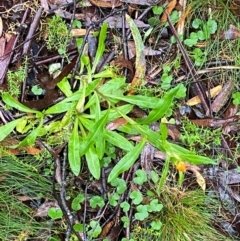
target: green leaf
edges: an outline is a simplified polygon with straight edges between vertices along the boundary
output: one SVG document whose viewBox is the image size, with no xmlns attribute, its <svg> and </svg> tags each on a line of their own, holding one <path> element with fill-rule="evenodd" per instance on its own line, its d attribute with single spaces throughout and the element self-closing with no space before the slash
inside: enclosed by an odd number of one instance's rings
<svg viewBox="0 0 240 241">
<path fill-rule="evenodd" d="M 119 194 L 117 193 L 112 193 L 114 194 L 110 195 L 109 200 L 110 205 L 115 207 L 116 206 L 118 205 L 118 201 L 120 198 Z"/>
<path fill-rule="evenodd" d="M 96 142 L 94 141 L 99 137 L 103 136 L 104 134 L 104 126 L 106 125 L 109 112 L 106 112 L 106 113 L 100 120 L 96 122 L 92 128 L 91 132 L 87 137 L 87 138 L 83 144 L 83 147 L 81 151 L 80 149 L 81 155 L 82 157 L 87 151 L 92 144 Z"/>
<path fill-rule="evenodd" d="M 180 146 L 170 142 L 166 141 L 165 150 L 166 148 L 167 155 L 176 159 L 177 160 L 187 161 L 188 162 L 195 165 L 207 164 L 211 164 L 216 165 L 217 163 L 217 162 L 207 157 L 197 155 L 193 152 L 186 149 Z"/>
<path fill-rule="evenodd" d="M 98 91 L 102 93 L 103 94 L 114 94 L 115 92 L 116 91 L 123 86 L 124 86 L 126 80 L 124 79 L 126 78 L 116 78 L 112 79 L 108 81 L 103 85 L 99 87 Z"/>
<path fill-rule="evenodd" d="M 88 235 L 91 237 L 96 238 L 98 237 L 102 230 L 101 226 L 100 226 L 99 222 L 98 222 L 94 220 L 90 221 L 90 227 L 92 228 L 89 232 L 88 230 Z M 92 240 L 91 238 L 90 240 Z"/>
<path fill-rule="evenodd" d="M 82 27 L 82 23 L 80 21 L 75 19 L 74 21 L 73 19 L 72 28 L 81 28 Z"/>
<path fill-rule="evenodd" d="M 143 196 L 141 192 L 137 190 L 135 190 L 131 192 L 130 197 L 133 201 L 134 204 L 137 205 L 141 203 L 143 199 Z"/>
<path fill-rule="evenodd" d="M 70 85 L 68 80 L 67 77 L 64 77 L 57 85 L 62 92 L 68 97 L 72 95 L 71 85 Z"/>
<path fill-rule="evenodd" d="M 217 22 L 215 20 L 209 19 L 207 22 L 207 26 L 211 34 L 214 34 L 217 30 Z"/>
<path fill-rule="evenodd" d="M 127 104 L 125 105 L 119 106 L 113 109 L 111 109 L 110 108 L 108 117 L 107 122 L 110 122 L 120 117 L 121 117 L 121 116 L 117 110 L 120 110 L 122 113 L 127 114 L 133 109 L 133 105 L 129 104 Z M 104 114 L 109 110 L 106 110 L 101 112 L 102 115 L 106 115 Z"/>
<path fill-rule="evenodd" d="M 195 21 L 192 22 L 192 27 L 196 29 L 197 29 L 202 25 L 203 21 L 200 19 L 197 18 L 193 20 Z"/>
<path fill-rule="evenodd" d="M 122 194 L 127 190 L 127 186 L 125 180 L 124 180 L 120 178 L 117 178 L 113 180 L 112 179 L 111 184 L 113 187 L 117 187 L 117 190 L 116 190 L 118 194 Z"/>
<path fill-rule="evenodd" d="M 142 221 L 148 217 L 149 215 L 148 211 L 147 210 L 147 206 L 145 205 L 139 205 L 137 208 L 137 212 L 135 214 L 135 218 L 138 220 Z"/>
<path fill-rule="evenodd" d="M 56 220 L 54 219 L 59 219 L 63 217 L 63 213 L 61 209 L 59 208 L 51 207 L 48 211 L 48 215 L 51 219 Z"/>
<path fill-rule="evenodd" d="M 98 206 L 101 208 L 105 205 L 104 200 L 102 197 L 98 196 L 93 196 L 90 200 L 90 205 L 92 208 L 96 208 Z"/>
<path fill-rule="evenodd" d="M 0 141 L 4 140 L 13 130 L 25 117 L 18 119 L 10 122 L 4 125 L 0 126 L 0 133 L 1 133 L 0 137 Z"/>
<path fill-rule="evenodd" d="M 128 151 L 132 150 L 134 146 L 133 146 L 131 142 L 129 141 L 124 137 L 115 131 L 107 131 L 109 130 L 105 131 L 105 137 L 107 141 L 113 145 L 118 147 L 123 150 L 128 152 Z"/>
<path fill-rule="evenodd" d="M 93 64 L 92 69 L 92 73 L 94 73 L 96 69 L 97 65 L 99 62 L 105 50 L 105 40 L 107 35 L 107 31 L 108 25 L 107 23 L 103 23 L 100 31 L 99 41 L 97 50 L 95 58 Z"/>
<path fill-rule="evenodd" d="M 151 97 L 139 95 L 131 96 L 121 96 L 109 95 L 107 94 L 106 96 L 111 98 L 116 99 L 118 100 L 127 102 L 131 104 L 136 105 L 143 108 L 151 108 L 151 109 L 156 107 L 157 103 L 159 102 L 159 98 L 155 97 Z"/>
<path fill-rule="evenodd" d="M 121 219 L 121 220 L 124 224 L 124 228 L 126 228 L 130 226 L 130 221 L 129 217 L 125 216 L 124 215 Z M 129 241 L 129 239 L 126 239 L 126 241 Z M 122 240 L 123 240 L 123 239 L 122 238 Z"/>
<path fill-rule="evenodd" d="M 30 146 L 34 144 L 36 140 L 36 139 L 39 135 L 39 131 L 40 132 L 43 125 L 43 118 L 41 118 L 40 122 L 37 128 L 33 129 L 29 135 L 25 137 L 23 141 L 21 141 L 18 145 L 18 147 L 26 146 Z"/>
<path fill-rule="evenodd" d="M 160 24 L 160 22 L 159 17 L 152 17 L 148 18 L 148 24 L 153 25 L 151 26 L 156 25 Z"/>
<path fill-rule="evenodd" d="M 85 154 L 86 155 L 86 159 L 88 167 L 88 168 L 90 172 L 93 176 L 94 178 L 99 179 L 100 177 L 100 170 L 101 172 L 100 162 L 98 156 L 96 152 L 96 150 L 93 145 L 89 147 Z"/>
<path fill-rule="evenodd" d="M 70 167 L 74 175 L 78 176 L 80 171 L 81 164 L 80 155 L 80 140 L 78 132 L 78 118 L 75 118 L 74 126 L 68 143 L 68 156 Z"/>
<path fill-rule="evenodd" d="M 138 81 L 137 85 L 139 85 L 144 84 L 145 80 L 146 66 L 146 61 L 144 51 L 145 48 L 139 29 L 132 18 L 127 14 L 126 15 L 126 20 L 128 23 L 131 30 L 132 35 L 134 40 L 136 52 L 135 69 L 135 79 L 137 75 L 137 81 Z"/>
<path fill-rule="evenodd" d="M 133 178 L 134 183 L 140 185 L 141 185 L 147 181 L 147 176 L 146 171 L 142 170 L 140 170 L 140 169 L 136 171 L 136 176 L 138 177 Z"/>
<path fill-rule="evenodd" d="M 161 15 L 163 12 L 164 11 L 163 7 L 158 6 L 154 6 L 152 9 L 154 14 L 159 15 Z"/>
<path fill-rule="evenodd" d="M 158 174 L 154 171 L 152 170 L 150 173 L 151 181 L 152 179 L 153 183 L 157 183 L 159 179 L 159 178 Z"/>
<path fill-rule="evenodd" d="M 154 108 L 145 119 L 138 120 L 138 123 L 145 124 L 149 124 L 154 122 L 157 121 L 164 116 L 166 112 L 170 109 L 170 106 L 173 102 L 173 100 L 179 90 L 179 88 L 181 87 L 177 86 L 176 87 L 167 92 L 162 99 L 158 100 L 156 105 Z"/>
<path fill-rule="evenodd" d="M 130 204 L 127 202 L 125 201 L 121 203 L 120 206 L 123 210 L 124 212 L 128 212 L 130 209 Z"/>
<path fill-rule="evenodd" d="M 37 85 L 33 85 L 35 86 L 32 86 L 31 91 L 32 91 L 34 95 L 42 95 L 43 93 L 43 89 Z"/>
<path fill-rule="evenodd" d="M 83 203 L 85 199 L 85 195 L 82 193 L 81 193 L 77 195 L 78 196 L 74 198 L 72 202 L 71 206 L 74 211 L 77 211 L 81 209 L 81 207 L 80 203 Z"/>
<path fill-rule="evenodd" d="M 233 104 L 235 105 L 239 105 L 240 103 L 240 92 L 237 92 L 232 95 L 233 100 Z"/>
<path fill-rule="evenodd" d="M 28 107 L 27 107 L 16 100 L 8 93 L 3 93 L 2 96 L 3 101 L 9 106 L 10 106 L 20 111 L 28 113 L 35 113 L 39 115 L 37 116 L 43 116 L 43 115 L 40 111 L 34 110 Z"/>
<path fill-rule="evenodd" d="M 139 156 L 145 144 L 146 140 L 144 139 L 139 143 L 122 158 L 115 166 L 110 173 L 108 178 L 108 182 L 110 182 L 114 179 L 116 178 L 122 173 L 126 171 L 132 166 Z"/>
<path fill-rule="evenodd" d="M 160 220 L 156 220 L 158 221 L 152 221 L 151 224 L 150 223 L 152 229 L 155 230 L 160 230 L 162 226 L 162 224 Z"/>
<path fill-rule="evenodd" d="M 151 212 L 159 212 L 163 209 L 163 205 L 158 202 L 158 199 L 155 199 L 151 200 L 151 201 L 149 205 L 151 209 Z"/>
</svg>

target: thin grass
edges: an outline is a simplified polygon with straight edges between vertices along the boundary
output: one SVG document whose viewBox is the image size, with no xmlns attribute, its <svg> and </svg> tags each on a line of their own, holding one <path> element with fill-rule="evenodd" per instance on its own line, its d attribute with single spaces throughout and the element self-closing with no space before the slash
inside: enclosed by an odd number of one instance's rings
<svg viewBox="0 0 240 241">
<path fill-rule="evenodd" d="M 51 222 L 46 220 L 37 220 L 33 217 L 36 210 L 25 204 L 16 197 L 22 196 L 33 198 L 51 198 L 51 182 L 38 171 L 41 169 L 41 163 L 32 157 L 30 158 L 26 156 L 21 158 L 11 157 L 5 157 L 0 159 L 0 175 L 1 179 L 0 186 L 0 240 L 24 240 L 29 237 L 33 240 L 37 237 L 49 235 L 49 231 L 44 234 L 44 230 L 47 231 L 51 230 Z"/>
<path fill-rule="evenodd" d="M 136 228 L 137 232 L 135 232 L 134 240 L 139 241 L 144 240 L 146 241 L 151 240 L 174 241 L 210 241 L 222 241 L 233 240 L 235 239 L 228 238 L 217 232 L 217 230 L 213 227 L 212 223 L 218 204 L 216 200 L 205 195 L 202 190 L 185 191 L 165 185 L 162 190 L 161 194 L 158 201 L 163 204 L 163 210 L 151 217 L 153 219 L 162 221 L 162 227 L 160 231 L 155 231 L 148 227 L 147 229 L 148 222 L 144 228 Z"/>
</svg>

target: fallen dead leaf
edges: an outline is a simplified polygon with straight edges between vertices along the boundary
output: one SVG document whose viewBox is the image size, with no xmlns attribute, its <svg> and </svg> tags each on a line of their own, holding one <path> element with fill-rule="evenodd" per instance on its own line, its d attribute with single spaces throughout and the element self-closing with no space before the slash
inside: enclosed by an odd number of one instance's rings
<svg viewBox="0 0 240 241">
<path fill-rule="evenodd" d="M 163 23 L 167 22 L 167 13 L 170 15 L 175 7 L 177 3 L 177 0 L 173 0 L 170 2 L 169 3 L 161 18 L 161 22 Z"/>
<path fill-rule="evenodd" d="M 113 1 L 109 0 L 111 1 L 95 0 L 88 0 L 91 4 L 98 7 L 107 8 L 112 8 L 121 6 L 123 3 L 119 1 Z"/>
<path fill-rule="evenodd" d="M 202 102 L 201 101 L 199 97 L 200 96 L 196 96 L 194 97 L 189 100 L 188 100 L 186 104 L 189 106 L 193 106 L 198 104 Z M 210 90 L 210 95 L 212 98 L 216 96 L 222 89 L 222 85 L 219 85 L 215 87 Z M 206 91 L 206 95 L 208 96 L 208 91 Z"/>
<path fill-rule="evenodd" d="M 231 81 L 229 81 L 224 85 L 222 90 L 221 91 L 215 99 L 212 104 L 212 111 L 216 113 L 217 112 L 226 104 L 229 99 L 230 96 L 232 92 L 233 86 L 234 86 L 233 81 L 229 80 Z"/>
<path fill-rule="evenodd" d="M 200 168 L 199 167 L 195 165 L 187 164 L 186 167 L 187 170 L 192 171 L 195 175 L 196 176 L 196 180 L 198 184 L 205 193 L 206 187 L 206 182 L 204 178 L 200 172 Z"/>
<path fill-rule="evenodd" d="M 76 37 L 85 36 L 87 31 L 85 30 L 87 29 L 71 29 L 70 33 L 72 37 Z M 93 34 L 95 32 L 91 31 L 90 30 L 90 34 Z"/>
</svg>

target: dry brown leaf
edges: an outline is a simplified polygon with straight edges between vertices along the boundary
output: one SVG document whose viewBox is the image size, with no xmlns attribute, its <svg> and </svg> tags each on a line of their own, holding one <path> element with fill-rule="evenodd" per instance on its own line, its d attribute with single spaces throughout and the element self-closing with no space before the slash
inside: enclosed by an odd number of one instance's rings
<svg viewBox="0 0 240 241">
<path fill-rule="evenodd" d="M 221 31 L 219 37 L 220 35 L 220 39 L 223 40 L 227 39 L 228 40 L 232 40 L 236 39 L 240 37 L 240 31 L 236 26 L 232 25 L 230 25 L 228 30 L 226 31 Z"/>
<path fill-rule="evenodd" d="M 177 3 L 177 0 L 173 0 L 170 2 L 169 3 L 161 18 L 161 22 L 163 23 L 167 22 L 167 13 L 170 15 L 175 7 Z"/>
<path fill-rule="evenodd" d="M 123 3 L 119 1 L 113 1 L 115 2 L 111 1 L 97 0 L 88 0 L 91 4 L 99 7 L 106 8 L 113 8 L 113 6 L 116 7 L 118 7 L 122 5 Z"/>
<path fill-rule="evenodd" d="M 212 104 L 212 111 L 216 113 L 217 112 L 226 104 L 229 99 L 230 95 L 231 97 L 232 90 L 234 86 L 233 81 L 229 80 L 223 87 L 222 91 L 221 91 L 215 99 Z"/>
<path fill-rule="evenodd" d="M 192 7 L 190 4 L 188 7 L 183 13 L 176 26 L 176 28 L 177 28 L 183 24 L 184 24 L 185 20 L 189 13 L 192 8 Z"/>
<path fill-rule="evenodd" d="M 195 175 L 196 176 L 196 180 L 198 184 L 205 193 L 206 187 L 206 182 L 204 178 L 199 171 L 200 171 L 200 168 L 199 167 L 195 165 L 187 164 L 187 170 L 188 170 L 192 171 Z"/>
<path fill-rule="evenodd" d="M 71 29 L 70 33 L 72 37 L 76 37 L 85 36 L 87 31 L 85 30 L 87 29 Z M 95 32 L 91 31 L 89 32 L 92 34 Z"/>
<path fill-rule="evenodd" d="M 193 106 L 198 104 L 202 102 L 201 101 L 199 97 L 200 96 L 196 96 L 194 97 L 189 100 L 188 100 L 186 104 L 189 106 Z M 212 98 L 216 96 L 222 89 L 222 85 L 219 85 L 215 87 L 210 90 L 210 95 Z M 206 95 L 208 96 L 208 91 L 206 91 Z"/>
<path fill-rule="evenodd" d="M 118 128 L 120 126 L 127 124 L 127 121 L 123 118 L 119 118 L 109 123 L 106 127 L 107 130 L 114 130 Z"/>
</svg>

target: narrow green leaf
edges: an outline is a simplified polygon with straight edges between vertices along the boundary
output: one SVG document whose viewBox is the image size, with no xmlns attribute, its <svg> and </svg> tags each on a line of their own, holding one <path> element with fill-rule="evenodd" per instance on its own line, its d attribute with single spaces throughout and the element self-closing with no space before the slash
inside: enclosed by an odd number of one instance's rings
<svg viewBox="0 0 240 241">
<path fill-rule="evenodd" d="M 108 118 L 107 122 L 109 122 L 114 120 L 120 117 L 121 117 L 121 116 L 117 110 L 120 110 L 122 113 L 127 114 L 133 109 L 133 105 L 129 104 L 127 104 L 125 105 L 119 106 L 113 109 L 110 109 L 109 112 Z M 101 114 L 104 115 L 105 115 L 105 113 L 109 110 L 104 110 L 106 111 L 102 111 Z"/>
<path fill-rule="evenodd" d="M 93 176 L 94 178 L 99 179 L 100 177 L 100 173 L 101 169 L 100 166 L 100 162 L 97 154 L 95 149 L 93 145 L 89 147 L 85 155 L 86 156 L 86 160 L 87 162 L 88 168 L 90 172 Z"/>
<path fill-rule="evenodd" d="M 129 141 L 121 135 L 114 131 L 110 131 L 108 129 L 105 133 L 105 137 L 107 141 L 113 145 L 118 147 L 123 150 L 127 151 L 127 152 L 132 150 L 134 147 L 131 143 L 130 141 Z"/>
<path fill-rule="evenodd" d="M 57 85 L 62 92 L 68 97 L 72 95 L 71 85 L 70 85 L 68 80 L 67 77 L 64 77 Z"/>
<path fill-rule="evenodd" d="M 96 139 L 99 137 L 103 136 L 104 132 L 104 127 L 107 123 L 107 120 L 109 112 L 107 112 L 100 120 L 95 123 L 89 135 L 88 135 L 86 140 L 83 146 L 82 150 L 80 150 L 81 156 L 84 155 L 92 144 L 95 143 Z"/>
<path fill-rule="evenodd" d="M 26 146 L 30 146 L 34 144 L 36 140 L 36 139 L 39 135 L 40 132 L 43 125 L 43 118 L 41 118 L 40 122 L 37 128 L 33 129 L 31 133 L 26 137 L 25 137 L 23 141 L 21 141 L 18 145 L 18 147 Z"/>
<path fill-rule="evenodd" d="M 174 158 L 178 160 L 183 160 L 195 165 L 207 164 L 211 164 L 215 165 L 218 163 L 212 159 L 203 156 L 197 155 L 193 152 L 186 149 L 178 145 L 166 141 L 166 151 L 169 156 Z"/>
<path fill-rule="evenodd" d="M 43 116 L 43 114 L 39 111 L 32 109 L 22 104 L 16 100 L 8 93 L 3 93 L 2 96 L 3 101 L 9 106 L 10 106 L 20 111 L 28 113 L 35 113 L 39 115 L 39 116 Z"/>
<path fill-rule="evenodd" d="M 139 156 L 145 144 L 146 140 L 147 139 L 144 139 L 139 143 L 130 151 L 118 162 L 112 170 L 109 175 L 108 180 L 109 183 L 116 178 L 122 173 L 128 170 L 135 162 Z"/>
<path fill-rule="evenodd" d="M 108 25 L 107 23 L 103 23 L 101 28 L 100 33 L 98 47 L 95 58 L 93 64 L 92 69 L 92 73 L 94 73 L 96 69 L 97 65 L 99 62 L 104 52 L 105 48 L 105 40 L 107 35 L 107 31 Z"/>
<path fill-rule="evenodd" d="M 150 97 L 138 95 L 134 96 L 119 96 L 106 94 L 105 96 L 109 97 L 113 99 L 117 99 L 118 100 L 127 102 L 131 104 L 136 105 L 143 108 L 151 108 L 151 109 L 155 108 L 158 102 L 159 102 L 159 98 L 155 97 Z"/>
<path fill-rule="evenodd" d="M 103 94 L 112 94 L 124 85 L 126 80 L 124 79 L 126 78 L 116 78 L 112 79 L 108 81 L 97 90 Z"/>
<path fill-rule="evenodd" d="M 174 158 L 178 160 L 188 161 L 188 162 L 196 165 L 203 164 L 212 164 L 216 166 L 217 162 L 209 158 L 197 155 L 194 153 L 178 145 L 166 141 L 163 143 L 159 134 L 149 129 L 149 128 L 150 127 L 137 124 L 136 122 L 124 114 L 122 112 L 121 114 L 132 126 L 135 129 L 144 137 L 154 146 L 160 150 L 165 152 L 172 158 Z"/>
<path fill-rule="evenodd" d="M 146 65 L 146 61 L 144 51 L 145 48 L 139 29 L 132 18 L 127 14 L 126 15 L 126 20 L 128 23 L 131 30 L 134 41 L 136 48 L 136 56 L 135 67 L 136 69 L 135 74 L 140 82 L 139 84 L 143 84 L 143 83 L 145 79 Z"/>
<path fill-rule="evenodd" d="M 4 140 L 13 130 L 25 117 L 18 119 L 10 122 L 4 125 L 0 126 L 0 133 L 1 133 L 0 137 L 0 141 Z"/>
<path fill-rule="evenodd" d="M 45 111 L 45 114 L 59 114 L 65 112 L 66 112 L 70 109 L 74 107 L 75 103 L 69 102 L 68 103 L 64 102 L 60 102 L 52 106 Z"/>
<path fill-rule="evenodd" d="M 179 86 L 177 86 L 166 93 L 162 99 L 158 100 L 156 105 L 146 118 L 144 119 L 139 120 L 138 123 L 145 124 L 149 124 L 159 120 L 159 119 L 163 117 L 170 108 L 171 105 L 175 96 L 179 89 Z"/>
<path fill-rule="evenodd" d="M 73 130 L 69 139 L 68 146 L 68 156 L 70 167 L 72 171 L 76 176 L 79 174 L 81 165 L 80 154 L 80 141 L 78 133 L 78 118 L 75 118 L 74 126 Z"/>
</svg>

